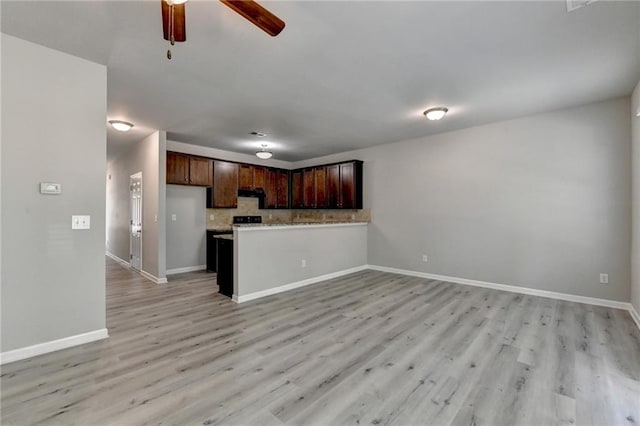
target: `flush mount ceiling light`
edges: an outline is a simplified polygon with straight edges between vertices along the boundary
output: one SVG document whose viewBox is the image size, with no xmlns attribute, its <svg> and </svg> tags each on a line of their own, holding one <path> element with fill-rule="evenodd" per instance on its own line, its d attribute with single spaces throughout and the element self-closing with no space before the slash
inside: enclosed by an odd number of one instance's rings
<svg viewBox="0 0 640 426">
<path fill-rule="evenodd" d="M 125 121 L 119 120 L 109 120 L 108 122 L 114 129 L 122 132 L 126 132 L 130 130 L 130 129 L 135 126 L 131 123 Z"/>
<path fill-rule="evenodd" d="M 250 132 L 250 136 L 251 135 L 262 138 L 267 136 L 267 134 L 262 132 L 261 132 L 254 131 Z"/>
<path fill-rule="evenodd" d="M 448 112 L 448 108 L 444 107 L 435 107 L 437 108 L 432 108 L 428 109 L 423 113 L 426 117 L 428 119 L 433 121 L 434 120 L 439 120 L 443 118 L 446 114 Z"/>
<path fill-rule="evenodd" d="M 261 159 L 268 159 L 272 157 L 273 153 L 267 149 L 267 144 L 261 144 L 262 148 L 256 152 L 256 156 Z"/>
</svg>

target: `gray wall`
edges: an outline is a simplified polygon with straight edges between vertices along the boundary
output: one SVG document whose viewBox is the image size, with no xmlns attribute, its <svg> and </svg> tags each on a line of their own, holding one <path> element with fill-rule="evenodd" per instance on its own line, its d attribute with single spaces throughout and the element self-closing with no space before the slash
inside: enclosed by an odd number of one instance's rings
<svg viewBox="0 0 640 426">
<path fill-rule="evenodd" d="M 2 74 L 2 244 L 1 301 L 1 351 L 7 351 L 105 328 L 105 271 L 104 248 L 105 239 L 106 67 L 2 34 Z M 71 218 L 73 214 L 91 215 L 91 230 L 71 230 Z M 62 184 L 62 195 L 39 195 L 39 182 L 56 182 Z"/>
<path fill-rule="evenodd" d="M 373 211 L 368 241 L 368 263 L 378 265 L 626 302 L 630 299 L 631 191 L 630 98 L 622 98 L 523 118 L 297 163 L 296 167 L 356 157 L 365 161 L 365 205 Z M 599 284 L 599 272 L 610 273 L 608 285 Z M 421 254 L 429 255 L 429 263 L 421 262 Z"/>
<path fill-rule="evenodd" d="M 166 185 L 166 256 L 167 270 L 206 265 L 206 233 L 206 197 L 205 188 L 176 185 Z M 176 215 L 176 221 L 172 221 L 172 215 Z"/>
<path fill-rule="evenodd" d="M 640 117 L 636 117 L 636 113 L 640 113 L 640 81 L 634 89 L 631 101 L 632 139 L 632 171 L 633 175 L 632 186 L 632 203 L 633 207 L 632 212 L 633 223 L 632 238 L 632 251 L 631 255 L 632 261 L 631 301 L 634 306 L 636 311 L 640 313 Z"/>
<path fill-rule="evenodd" d="M 243 296 L 308 279 L 365 265 L 367 260 L 367 224 L 343 226 L 290 226 L 282 227 L 242 228 L 234 231 L 234 240 L 235 259 L 251 259 L 249 261 L 235 265 L 234 295 Z M 301 259 L 307 260 L 306 268 L 301 267 Z"/>
<path fill-rule="evenodd" d="M 165 225 L 164 215 L 165 207 L 165 201 L 166 139 L 164 132 L 156 132 L 146 138 L 132 145 L 131 149 L 121 154 L 107 163 L 107 251 L 128 262 L 129 250 L 129 179 L 131 175 L 141 171 L 143 179 L 143 225 L 142 270 L 160 279 L 165 277 L 164 243 Z"/>
</svg>

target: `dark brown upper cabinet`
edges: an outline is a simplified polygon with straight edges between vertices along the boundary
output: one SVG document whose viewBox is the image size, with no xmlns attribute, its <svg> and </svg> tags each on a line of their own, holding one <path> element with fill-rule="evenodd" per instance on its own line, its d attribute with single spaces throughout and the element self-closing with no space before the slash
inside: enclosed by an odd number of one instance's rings
<svg viewBox="0 0 640 426">
<path fill-rule="evenodd" d="M 326 178 L 327 200 L 327 208 L 339 208 L 340 202 L 340 164 L 333 164 L 335 165 L 326 166 Z"/>
<path fill-rule="evenodd" d="M 355 163 L 350 163 L 340 164 L 340 199 L 339 208 L 351 209 L 358 208 L 362 208 L 362 201 L 359 202 L 360 206 L 356 207 L 358 203 L 356 201 L 357 196 L 356 193 L 356 178 Z"/>
<path fill-rule="evenodd" d="M 313 168 L 303 170 L 303 207 L 308 208 L 315 208 L 315 176 Z"/>
<path fill-rule="evenodd" d="M 213 161 L 213 186 L 210 197 L 208 197 L 207 204 L 207 208 L 237 208 L 238 198 L 239 164 L 235 163 L 216 160 Z"/>
<path fill-rule="evenodd" d="M 265 198 L 265 208 L 272 209 L 277 208 L 278 196 L 278 172 L 274 169 L 268 169 L 266 172 Z"/>
<path fill-rule="evenodd" d="M 218 160 L 167 151 L 167 183 L 172 184 L 207 186 L 207 208 L 237 208 L 238 190 L 264 190 L 264 202 L 260 201 L 260 208 L 296 208 L 361 209 L 363 205 L 363 162 L 355 160 L 339 163 L 316 166 L 292 171 Z"/>
<path fill-rule="evenodd" d="M 261 166 L 253 166 L 253 181 L 254 189 L 264 189 L 266 185 L 266 168 Z"/>
<path fill-rule="evenodd" d="M 212 183 L 212 160 L 206 158 L 193 156 L 174 152 L 167 152 L 167 177 L 166 182 L 169 184 L 175 184 L 201 186 L 210 186 Z"/>
<path fill-rule="evenodd" d="M 253 169 L 251 165 L 247 164 L 239 164 L 239 189 L 252 189 L 253 183 Z"/>
<path fill-rule="evenodd" d="M 239 164 L 239 188 L 244 190 L 265 189 L 266 183 L 266 173 L 267 169 L 265 167 L 252 165 L 248 164 Z"/>
<path fill-rule="evenodd" d="M 213 161 L 208 159 L 196 157 L 190 157 L 189 166 L 190 185 L 207 186 L 211 186 L 213 182 Z"/>
<path fill-rule="evenodd" d="M 167 152 L 166 183 L 171 184 L 181 184 L 185 185 L 189 184 L 189 156 L 173 152 Z"/>
<path fill-rule="evenodd" d="M 265 208 L 274 209 L 288 208 L 289 206 L 288 202 L 289 196 L 289 174 L 287 170 L 273 169 L 265 169 L 265 179 L 266 183 L 264 188 L 265 192 Z"/>
<path fill-rule="evenodd" d="M 296 170 L 291 173 L 291 208 L 304 208 L 304 198 L 303 175 L 303 170 Z"/>
<path fill-rule="evenodd" d="M 315 200 L 315 208 L 327 208 L 326 185 L 326 167 L 324 166 L 314 167 L 314 178 Z"/>
<path fill-rule="evenodd" d="M 316 167 L 315 172 L 314 190 L 315 192 L 315 205 L 317 208 L 340 209 L 361 209 L 363 205 L 362 196 L 362 173 L 363 169 L 361 161 L 354 160 L 348 162 Z"/>
<path fill-rule="evenodd" d="M 285 170 L 279 170 L 276 172 L 277 186 L 277 199 L 276 208 L 289 208 L 289 172 Z"/>
</svg>

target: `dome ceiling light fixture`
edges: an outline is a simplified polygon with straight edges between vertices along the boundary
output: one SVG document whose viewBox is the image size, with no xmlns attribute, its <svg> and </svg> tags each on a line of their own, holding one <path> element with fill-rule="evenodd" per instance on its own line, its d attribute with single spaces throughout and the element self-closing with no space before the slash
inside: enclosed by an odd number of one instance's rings
<svg viewBox="0 0 640 426">
<path fill-rule="evenodd" d="M 425 115 L 427 119 L 434 121 L 442 119 L 446 114 L 448 112 L 448 108 L 444 107 L 434 107 L 436 108 L 431 108 L 426 110 L 423 114 Z"/>
<path fill-rule="evenodd" d="M 120 120 L 109 120 L 108 122 L 114 129 L 122 132 L 126 132 L 130 130 L 134 125 L 132 123 Z"/>
<path fill-rule="evenodd" d="M 273 153 L 267 149 L 267 144 L 261 144 L 262 148 L 255 153 L 257 157 L 264 160 L 264 159 L 268 159 L 272 157 Z"/>
</svg>

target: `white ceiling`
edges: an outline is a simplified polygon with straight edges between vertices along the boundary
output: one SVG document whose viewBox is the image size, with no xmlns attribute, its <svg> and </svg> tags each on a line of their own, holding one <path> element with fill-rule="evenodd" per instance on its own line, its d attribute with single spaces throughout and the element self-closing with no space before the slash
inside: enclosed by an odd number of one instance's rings
<svg viewBox="0 0 640 426">
<path fill-rule="evenodd" d="M 108 131 L 109 154 L 157 129 L 167 130 L 169 139 L 251 154 L 261 142 L 247 134 L 253 130 L 265 132 L 277 159 L 295 161 L 368 146 L 397 141 L 630 94 L 640 77 L 640 2 L 598 2 L 567 14 L 565 1 L 461 2 L 266 1 L 261 3 L 284 20 L 287 26 L 279 36 L 273 39 L 216 0 L 187 2 L 187 42 L 175 46 L 171 62 L 165 56 L 168 45 L 162 38 L 160 1 L 2 1 L 2 32 L 108 65 L 108 116 L 137 124 L 129 135 Z M 428 122 L 421 114 L 427 107 L 448 106 L 451 113 L 441 122 Z"/>
</svg>

